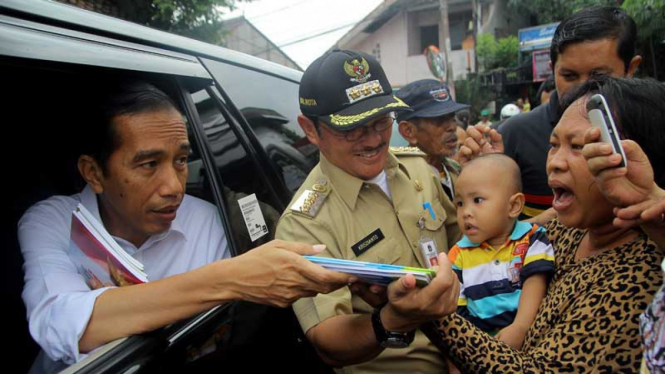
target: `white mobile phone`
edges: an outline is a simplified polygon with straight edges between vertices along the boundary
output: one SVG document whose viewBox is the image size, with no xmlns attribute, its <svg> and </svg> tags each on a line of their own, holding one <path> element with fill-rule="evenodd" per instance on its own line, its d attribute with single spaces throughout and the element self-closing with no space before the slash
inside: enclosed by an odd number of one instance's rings
<svg viewBox="0 0 665 374">
<path fill-rule="evenodd" d="M 622 158 L 621 162 L 617 167 L 627 167 L 627 159 L 620 141 L 619 133 L 617 131 L 613 117 L 605 99 L 602 94 L 594 94 L 587 102 L 586 107 L 592 126 L 599 128 L 601 132 L 600 138 L 602 142 L 609 143 L 613 149 L 613 153 L 620 154 Z"/>
</svg>

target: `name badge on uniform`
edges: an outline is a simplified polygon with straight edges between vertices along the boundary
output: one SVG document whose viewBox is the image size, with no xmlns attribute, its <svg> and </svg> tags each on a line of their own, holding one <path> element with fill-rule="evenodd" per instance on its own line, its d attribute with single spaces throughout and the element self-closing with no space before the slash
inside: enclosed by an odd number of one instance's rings
<svg viewBox="0 0 665 374">
<path fill-rule="evenodd" d="M 438 259 L 438 252 L 437 248 L 436 243 L 433 238 L 425 237 L 421 237 L 419 241 L 419 246 L 424 259 L 430 268 L 434 266 L 439 266 Z"/>
<path fill-rule="evenodd" d="M 372 232 L 368 235 L 352 246 L 351 248 L 356 256 L 357 258 L 379 242 L 385 238 L 381 230 L 378 228 Z"/>
<path fill-rule="evenodd" d="M 429 237 L 426 233 L 425 226 L 425 218 L 421 217 L 418 222 L 419 227 L 421 232 L 419 242 L 419 248 L 423 257 L 424 261 L 428 266 L 430 268 L 439 265 L 438 260 L 438 250 L 436 242 L 433 238 Z M 434 221 L 436 217 L 430 202 L 425 202 L 423 205 L 423 209 L 427 210 Z"/>
</svg>

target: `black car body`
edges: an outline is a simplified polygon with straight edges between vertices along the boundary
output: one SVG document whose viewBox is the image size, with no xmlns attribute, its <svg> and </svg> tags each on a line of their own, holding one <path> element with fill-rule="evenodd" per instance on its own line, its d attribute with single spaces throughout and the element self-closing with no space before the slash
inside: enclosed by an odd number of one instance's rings
<svg viewBox="0 0 665 374">
<path fill-rule="evenodd" d="M 52 195 L 69 195 L 80 191 L 83 185 L 75 168 L 78 147 L 83 141 L 81 126 L 92 126 L 78 114 L 91 93 L 103 89 L 103 82 L 119 79 L 141 79 L 157 85 L 175 99 L 185 116 L 193 148 L 187 185 L 188 193 L 207 200 L 219 207 L 232 255 L 238 255 L 273 238 L 276 221 L 295 191 L 318 159 L 318 152 L 307 140 L 296 122 L 298 111 L 297 96 L 300 72 L 243 54 L 54 2 L 38 0 L 1 0 L 0 5 L 0 72 L 3 91 L 2 107 L 6 145 L 12 158 L 7 162 L 4 176 L 6 196 L 11 207 L 2 224 L 3 272 L 3 299 L 7 304 L 12 351 L 7 353 L 19 373 L 29 369 L 39 349 L 29 336 L 25 310 L 20 296 L 23 284 L 22 260 L 16 234 L 17 221 L 29 206 Z M 304 338 L 291 309 L 272 308 L 244 302 L 236 302 L 223 305 L 207 313 L 144 335 L 134 336 L 108 344 L 83 361 L 69 368 L 68 372 L 196 372 L 200 371 L 255 372 L 284 369 L 290 372 L 328 372 Z M 256 193 L 271 233 L 252 243 L 238 211 L 237 198 Z"/>
</svg>

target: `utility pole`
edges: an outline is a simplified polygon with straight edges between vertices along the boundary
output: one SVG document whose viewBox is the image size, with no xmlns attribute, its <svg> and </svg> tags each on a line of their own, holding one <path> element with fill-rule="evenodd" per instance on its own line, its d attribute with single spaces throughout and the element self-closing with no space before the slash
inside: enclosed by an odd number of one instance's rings
<svg viewBox="0 0 665 374">
<path fill-rule="evenodd" d="M 455 99 L 455 93 L 453 69 L 452 63 L 450 59 L 451 49 L 449 25 L 448 12 L 448 0 L 440 0 L 440 7 L 441 19 L 439 31 L 439 49 L 443 54 L 443 58 L 445 62 L 446 82 L 451 92 L 451 96 Z"/>
<path fill-rule="evenodd" d="M 478 74 L 478 59 L 476 51 L 477 43 L 477 38 L 480 25 L 479 14 L 479 7 L 478 0 L 472 0 L 472 16 L 473 32 L 474 50 L 473 48 L 474 54 L 474 72 Z"/>
</svg>

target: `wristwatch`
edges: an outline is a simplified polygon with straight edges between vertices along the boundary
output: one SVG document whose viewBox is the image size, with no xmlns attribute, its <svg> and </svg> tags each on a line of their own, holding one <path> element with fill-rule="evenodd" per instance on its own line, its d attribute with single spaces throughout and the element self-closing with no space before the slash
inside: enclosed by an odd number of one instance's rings
<svg viewBox="0 0 665 374">
<path fill-rule="evenodd" d="M 415 335 L 415 329 L 407 332 L 399 332 L 387 331 L 384 327 L 381 321 L 380 314 L 381 309 L 375 309 L 373 312 L 371 317 L 374 333 L 378 343 L 385 348 L 406 348 L 413 342 Z"/>
</svg>

